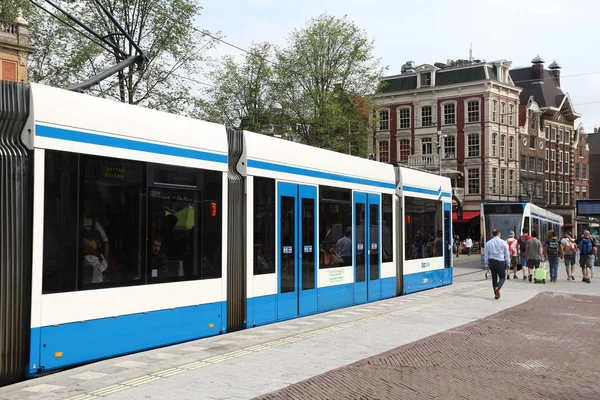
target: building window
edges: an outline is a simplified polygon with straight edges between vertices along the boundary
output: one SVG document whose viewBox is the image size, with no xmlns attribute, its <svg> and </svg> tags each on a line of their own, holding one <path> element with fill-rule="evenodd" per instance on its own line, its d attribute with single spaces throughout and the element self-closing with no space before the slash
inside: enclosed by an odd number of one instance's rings
<svg viewBox="0 0 600 400">
<path fill-rule="evenodd" d="M 262 274 L 275 273 L 275 258 L 276 252 L 275 243 L 276 239 L 275 226 L 276 222 L 275 217 L 276 198 L 275 197 L 275 180 L 270 178 L 254 177 L 254 235 L 254 274 L 258 275 Z"/>
<path fill-rule="evenodd" d="M 381 110 L 383 111 L 379 111 L 379 129 L 380 131 L 384 131 L 389 130 L 389 111 L 387 110 Z"/>
<path fill-rule="evenodd" d="M 514 125 L 514 120 L 515 106 L 512 104 L 510 104 L 509 107 L 509 125 L 512 126 Z"/>
<path fill-rule="evenodd" d="M 542 197 L 542 190 L 541 183 L 541 181 L 539 185 L 538 185 L 536 181 L 535 192 L 535 196 L 539 198 Z"/>
<path fill-rule="evenodd" d="M 329 250 L 338 248 L 338 241 L 345 237 L 345 232 L 348 228 L 353 229 L 352 216 L 352 190 L 326 186 L 319 186 L 319 236 L 321 255 L 319 258 L 319 269 L 353 265 L 352 261 L 352 257 L 338 257 L 336 260 L 332 255 Z M 356 207 L 357 211 L 357 221 L 365 221 L 365 208 L 363 204 L 357 203 Z M 357 238 L 355 232 L 352 232 L 351 239 Z M 364 268 L 361 274 L 364 282 Z"/>
<path fill-rule="evenodd" d="M 551 171 L 552 173 L 556 172 L 556 150 L 552 149 L 551 152 Z"/>
<path fill-rule="evenodd" d="M 549 167 L 550 151 L 547 147 L 545 153 L 545 172 L 549 172 Z"/>
<path fill-rule="evenodd" d="M 444 150 L 445 158 L 456 158 L 456 137 L 454 136 L 448 136 L 444 138 Z"/>
<path fill-rule="evenodd" d="M 516 139 L 512 136 L 510 136 L 509 139 L 509 160 L 513 160 L 514 158 L 514 139 Z"/>
<path fill-rule="evenodd" d="M 500 114 L 501 112 L 500 118 L 500 122 L 501 124 L 505 124 L 506 118 L 506 103 L 502 102 L 501 103 L 501 109 Z"/>
<path fill-rule="evenodd" d="M 556 141 L 556 128 L 552 127 L 550 131 L 550 141 Z"/>
<path fill-rule="evenodd" d="M 543 173 L 543 159 L 539 158 L 536 159 L 537 166 L 536 171 L 537 169 L 537 173 Z"/>
<path fill-rule="evenodd" d="M 559 154 L 558 165 L 558 173 L 562 173 L 562 169 L 563 151 L 559 151 L 558 156 Z"/>
<path fill-rule="evenodd" d="M 497 133 L 493 133 L 492 136 L 492 140 L 491 144 L 492 150 L 492 157 L 496 157 L 497 155 L 497 138 L 498 134 Z"/>
<path fill-rule="evenodd" d="M 399 129 L 410 129 L 410 108 L 400 108 L 399 111 Z"/>
<path fill-rule="evenodd" d="M 513 195 L 514 177 L 514 170 L 509 170 L 509 195 L 511 196 Z"/>
<path fill-rule="evenodd" d="M 532 116 L 531 120 L 531 124 L 530 129 L 532 130 L 536 130 L 537 128 L 537 121 L 535 117 L 536 116 Z"/>
<path fill-rule="evenodd" d="M 451 125 L 456 123 L 456 106 L 453 102 L 448 104 L 444 104 L 443 106 L 444 110 L 444 124 L 447 125 Z"/>
<path fill-rule="evenodd" d="M 430 106 L 425 106 L 421 108 L 421 124 L 423 127 L 427 127 L 432 126 L 432 107 Z"/>
<path fill-rule="evenodd" d="M 528 170 L 531 172 L 535 172 L 536 168 L 536 161 L 535 157 L 531 156 L 528 159 L 529 164 L 528 165 Z"/>
<path fill-rule="evenodd" d="M 405 196 L 404 200 L 405 215 L 407 223 L 405 225 L 406 238 L 405 255 L 407 260 L 414 259 L 419 259 L 443 256 L 442 221 L 443 223 L 442 202 L 436 200 L 417 198 Z"/>
<path fill-rule="evenodd" d="M 387 141 L 380 141 L 379 144 L 379 161 L 381 162 L 388 163 L 389 161 L 389 142 Z"/>
<path fill-rule="evenodd" d="M 570 199 L 571 195 L 570 190 L 570 184 L 567 182 L 565 182 L 565 188 L 564 203 L 565 205 L 569 205 L 570 203 Z"/>
<path fill-rule="evenodd" d="M 578 153 L 580 158 L 583 158 L 584 154 L 583 153 L 583 146 L 579 146 L 578 149 Z"/>
<path fill-rule="evenodd" d="M 479 194 L 480 192 L 480 172 L 478 168 L 469 168 L 467 169 L 468 181 L 468 194 Z"/>
<path fill-rule="evenodd" d="M 569 174 L 570 172 L 570 163 L 569 165 L 570 154 L 567 152 L 565 152 L 564 155 L 564 169 L 566 174 Z"/>
<path fill-rule="evenodd" d="M 468 157 L 479 157 L 480 155 L 480 139 L 479 141 L 480 135 L 478 134 L 469 134 L 468 137 Z"/>
<path fill-rule="evenodd" d="M 501 169 L 500 172 L 500 191 L 501 195 L 505 195 L 505 185 L 506 175 L 506 171 L 505 169 Z"/>
<path fill-rule="evenodd" d="M 495 122 L 497 121 L 497 102 L 498 101 L 494 100 L 492 102 L 492 121 Z"/>
<path fill-rule="evenodd" d="M 576 163 L 575 166 L 575 177 L 576 179 L 580 179 L 580 163 Z"/>
<path fill-rule="evenodd" d="M 402 161 L 407 161 L 410 154 L 410 139 L 401 139 L 399 143 L 400 144 L 399 149 L 400 153 L 399 156 L 399 160 Z"/>
<path fill-rule="evenodd" d="M 497 168 L 492 168 L 492 186 L 491 184 L 492 193 L 494 194 L 496 193 L 497 183 L 497 172 L 498 172 Z"/>
<path fill-rule="evenodd" d="M 570 134 L 571 134 L 569 130 L 566 130 L 565 133 L 565 144 L 569 145 L 571 141 Z"/>
<path fill-rule="evenodd" d="M 427 87 L 431 86 L 431 72 L 427 72 L 425 73 L 421 73 L 421 87 Z"/>
<path fill-rule="evenodd" d="M 544 130 L 545 134 L 545 139 L 548 140 L 550 136 L 550 129 L 547 125 Z"/>
<path fill-rule="evenodd" d="M 536 137 L 534 136 L 530 136 L 529 139 L 529 148 L 535 150 L 536 148 Z"/>
<path fill-rule="evenodd" d="M 506 151 L 505 153 L 506 147 L 505 149 L 506 143 L 506 135 L 501 135 L 500 140 L 500 157 L 502 158 L 506 158 Z"/>
<path fill-rule="evenodd" d="M 434 154 L 433 153 L 432 139 L 430 138 L 424 138 L 421 140 L 422 146 L 422 150 L 421 154 L 426 155 Z"/>
<path fill-rule="evenodd" d="M 478 100 L 472 100 L 467 103 L 467 107 L 468 115 L 467 115 L 469 124 L 470 123 L 479 122 L 479 118 L 480 110 L 479 104 L 480 104 Z"/>
<path fill-rule="evenodd" d="M 558 135 L 557 139 L 558 143 L 562 143 L 563 141 L 563 139 L 564 133 L 562 129 L 560 129 Z"/>
<path fill-rule="evenodd" d="M 582 164 L 582 174 L 581 178 L 585 180 L 588 179 L 587 176 L 587 166 L 586 164 Z"/>
<path fill-rule="evenodd" d="M 521 155 L 520 158 L 520 164 L 521 170 L 526 171 L 527 171 L 527 156 L 523 155 Z"/>
</svg>

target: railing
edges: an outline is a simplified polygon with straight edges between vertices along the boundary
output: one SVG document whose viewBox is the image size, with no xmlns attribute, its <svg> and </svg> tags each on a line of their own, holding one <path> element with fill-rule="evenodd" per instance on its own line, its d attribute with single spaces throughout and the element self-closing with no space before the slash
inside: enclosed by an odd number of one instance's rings
<svg viewBox="0 0 600 400">
<path fill-rule="evenodd" d="M 439 167 L 439 156 L 432 154 L 422 154 L 420 155 L 410 155 L 408 158 L 408 165 L 418 167 Z"/>
<path fill-rule="evenodd" d="M 3 33 L 11 35 L 18 35 L 18 27 L 19 25 L 17 23 L 11 22 L 0 21 L 0 33 Z"/>
</svg>

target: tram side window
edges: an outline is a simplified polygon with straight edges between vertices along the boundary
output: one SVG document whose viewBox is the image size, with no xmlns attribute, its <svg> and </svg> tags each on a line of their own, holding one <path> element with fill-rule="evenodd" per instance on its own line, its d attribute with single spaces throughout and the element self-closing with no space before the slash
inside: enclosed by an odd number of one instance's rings
<svg viewBox="0 0 600 400">
<path fill-rule="evenodd" d="M 539 232 L 538 233 L 538 238 L 541 238 L 540 233 L 539 219 L 535 218 L 532 218 L 532 225 L 530 235 L 535 231 Z"/>
<path fill-rule="evenodd" d="M 382 214 L 383 218 L 382 223 L 382 244 L 383 248 L 382 261 L 385 262 L 392 262 L 393 260 L 393 223 L 393 196 L 390 194 L 382 194 Z"/>
<path fill-rule="evenodd" d="M 275 260 L 276 256 L 275 245 L 275 209 L 276 205 L 275 192 L 275 180 L 268 178 L 254 177 L 254 219 L 254 231 L 253 235 L 254 239 L 254 275 L 275 273 Z"/>
<path fill-rule="evenodd" d="M 153 283 L 186 280 L 220 278 L 222 269 L 221 261 L 222 225 L 221 213 L 222 183 L 222 173 L 211 171 L 152 164 L 148 168 L 149 183 L 148 194 L 148 229 L 149 247 L 147 265 L 148 281 Z"/>
<path fill-rule="evenodd" d="M 351 202 L 352 194 L 351 190 L 324 186 L 319 186 L 320 195 L 319 212 L 319 237 L 320 243 L 319 268 L 328 268 L 352 265 L 352 244 L 354 240 L 352 229 L 352 206 Z"/>
<path fill-rule="evenodd" d="M 405 238 L 406 260 L 443 256 L 442 219 L 442 202 L 433 200 L 410 197 L 404 197 L 405 209 Z"/>
<path fill-rule="evenodd" d="M 43 282 L 42 286 L 44 294 L 74 291 L 77 287 L 78 231 L 77 227 L 78 203 L 78 179 L 79 173 L 78 154 L 46 150 L 45 155 L 45 189 L 43 251 L 44 251 L 43 270 Z"/>
<path fill-rule="evenodd" d="M 144 179 L 144 164 L 140 162 L 88 155 L 80 155 L 81 180 L 80 185 L 80 225 L 82 240 L 82 255 L 79 262 L 78 289 L 89 289 L 126 286 L 138 284 L 143 284 L 145 280 L 141 256 L 142 250 L 142 230 L 144 195 L 145 190 Z"/>
</svg>

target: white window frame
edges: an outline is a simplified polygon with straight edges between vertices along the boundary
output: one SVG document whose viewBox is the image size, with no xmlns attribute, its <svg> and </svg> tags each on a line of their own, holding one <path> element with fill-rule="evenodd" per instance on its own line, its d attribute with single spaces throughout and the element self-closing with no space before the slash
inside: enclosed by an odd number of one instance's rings
<svg viewBox="0 0 600 400">
<path fill-rule="evenodd" d="M 514 147 L 515 137 L 513 136 L 509 136 L 509 160 L 513 160 L 514 158 Z"/>
<path fill-rule="evenodd" d="M 481 121 L 481 103 L 480 99 L 467 99 L 465 102 L 465 113 L 466 111 L 465 119 L 466 123 L 477 123 Z M 473 106 L 473 109 L 470 107 Z"/>
<path fill-rule="evenodd" d="M 505 124 L 506 120 L 506 104 L 505 102 L 501 102 L 500 118 L 500 122 L 501 124 Z"/>
<path fill-rule="evenodd" d="M 421 109 L 421 126 L 424 127 L 428 127 L 433 126 L 433 107 L 431 106 L 423 106 Z M 429 118 L 429 122 L 428 125 L 425 121 L 427 116 Z M 429 115 L 425 115 L 425 110 L 429 110 Z"/>
<path fill-rule="evenodd" d="M 506 182 L 506 169 L 502 168 L 500 170 L 500 193 L 501 195 L 505 195 L 506 193 L 506 186 L 505 188 Z"/>
<path fill-rule="evenodd" d="M 407 130 L 411 128 L 411 108 L 406 106 L 401 107 L 397 108 L 397 124 L 398 130 Z M 407 110 L 408 116 L 404 115 L 403 117 L 402 113 Z"/>
<path fill-rule="evenodd" d="M 379 140 L 377 143 L 377 160 L 380 162 L 390 163 L 390 143 L 388 139 L 383 139 L 385 140 Z M 386 143 L 387 147 L 386 153 L 387 155 L 387 160 L 382 160 L 381 153 L 381 145 Z"/>
<path fill-rule="evenodd" d="M 550 164 L 550 149 L 548 148 L 546 148 L 545 153 L 545 172 L 549 172 Z"/>
<path fill-rule="evenodd" d="M 510 171 L 509 169 L 509 196 L 513 196 L 514 191 L 513 189 L 514 183 L 515 171 L 511 169 Z"/>
<path fill-rule="evenodd" d="M 411 154 L 411 138 L 407 138 L 403 137 L 405 138 L 400 138 L 397 140 L 398 150 L 398 161 L 408 161 L 408 159 Z M 402 159 L 402 141 L 408 141 L 408 153 L 406 159 Z"/>
<path fill-rule="evenodd" d="M 455 101 L 447 101 L 449 102 L 444 102 L 441 104 L 442 116 L 442 125 L 456 125 L 457 121 L 457 102 Z M 453 112 L 454 117 L 454 121 L 449 123 L 446 123 L 446 106 L 450 106 L 451 104 L 454 108 L 454 114 Z"/>
<path fill-rule="evenodd" d="M 493 132 L 492 134 L 491 147 L 491 155 L 492 157 L 496 157 L 497 155 L 498 134 L 497 132 Z"/>
<path fill-rule="evenodd" d="M 514 124 L 514 118 L 515 108 L 514 104 L 509 104 L 509 126 L 513 126 Z"/>
<path fill-rule="evenodd" d="M 492 191 L 492 194 L 496 194 L 497 180 L 498 173 L 498 169 L 494 167 L 493 169 L 492 167 L 492 183 L 491 187 Z"/>
<path fill-rule="evenodd" d="M 390 110 L 388 109 L 382 109 L 378 110 L 378 131 L 389 131 L 390 129 L 390 121 L 391 123 L 390 114 Z M 387 113 L 387 119 L 382 119 L 382 113 Z M 387 123 L 387 128 L 383 130 L 382 125 L 383 123 Z"/>
<path fill-rule="evenodd" d="M 506 157 L 506 136 L 505 134 L 501 134 L 500 137 L 500 157 L 503 159 L 507 158 Z"/>
<path fill-rule="evenodd" d="M 493 100 L 492 103 L 492 122 L 496 122 L 497 120 L 497 106 L 498 102 L 497 100 Z"/>
<path fill-rule="evenodd" d="M 472 168 L 468 168 L 466 169 L 467 175 L 467 183 L 466 181 L 467 189 L 467 194 L 470 195 L 476 195 L 481 194 L 481 168 L 479 167 L 474 167 Z M 472 178 L 471 177 L 471 172 L 473 171 L 477 171 L 477 185 L 479 190 L 476 192 L 471 192 L 470 182 Z"/>
<path fill-rule="evenodd" d="M 571 195 L 570 190 L 570 186 L 569 182 L 565 182 L 565 190 L 564 203 L 565 205 L 569 205 L 570 203 Z"/>
<path fill-rule="evenodd" d="M 444 148 L 443 146 L 444 153 L 444 158 L 449 159 L 456 159 L 457 157 L 457 140 L 455 135 L 449 135 L 443 139 Z M 450 146 L 445 142 L 450 139 L 454 140 L 453 141 L 453 145 L 451 146 Z M 449 148 L 453 149 L 453 151 L 452 156 L 448 156 L 448 152 L 447 149 Z"/>
<path fill-rule="evenodd" d="M 466 158 L 474 158 L 481 157 L 481 138 L 479 133 L 473 133 L 465 135 L 467 136 L 466 144 L 467 148 L 466 154 Z M 477 155 L 471 155 L 470 149 L 471 147 L 472 146 L 474 147 L 477 146 Z M 476 145 L 471 145 L 470 140 L 471 137 L 477 137 L 477 143 Z"/>
<path fill-rule="evenodd" d="M 425 138 L 421 138 L 421 154 L 424 155 L 432 155 L 433 153 L 433 142 L 432 138 L 428 137 L 423 137 Z M 424 152 L 424 151 L 427 147 L 428 153 Z"/>
</svg>

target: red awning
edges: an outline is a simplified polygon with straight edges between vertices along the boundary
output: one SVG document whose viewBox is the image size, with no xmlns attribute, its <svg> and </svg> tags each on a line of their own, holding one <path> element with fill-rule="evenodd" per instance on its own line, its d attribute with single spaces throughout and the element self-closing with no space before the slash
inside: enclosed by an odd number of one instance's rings
<svg viewBox="0 0 600 400">
<path fill-rule="evenodd" d="M 463 219 L 458 220 L 457 212 L 453 212 L 453 222 L 456 223 L 466 223 L 470 222 L 473 218 L 479 217 L 480 213 L 480 211 L 463 211 Z"/>
</svg>

